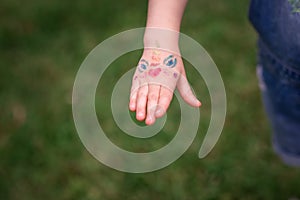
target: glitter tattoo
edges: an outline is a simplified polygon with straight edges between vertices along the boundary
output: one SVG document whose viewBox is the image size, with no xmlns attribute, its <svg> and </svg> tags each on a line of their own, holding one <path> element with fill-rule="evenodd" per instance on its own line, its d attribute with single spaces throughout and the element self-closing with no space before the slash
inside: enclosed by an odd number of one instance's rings
<svg viewBox="0 0 300 200">
<path fill-rule="evenodd" d="M 162 70 L 161 68 L 156 68 L 154 69 L 150 69 L 148 73 L 149 76 L 154 77 L 158 76 Z"/>
<path fill-rule="evenodd" d="M 143 71 L 147 70 L 147 69 L 149 65 L 148 61 L 144 60 L 146 59 L 141 59 L 139 64 L 138 71 L 142 73 Z"/>
<path fill-rule="evenodd" d="M 160 65 L 160 63 L 152 63 L 151 62 L 150 67 L 156 67 Z"/>
<path fill-rule="evenodd" d="M 178 76 L 178 73 L 175 72 L 174 74 L 173 72 L 173 76 L 176 80 Z"/>
<path fill-rule="evenodd" d="M 165 57 L 163 64 L 171 68 L 175 67 L 177 63 L 177 59 L 172 55 L 169 55 L 166 59 Z"/>
<path fill-rule="evenodd" d="M 152 51 L 152 56 L 150 60 L 150 61 L 143 59 L 140 60 L 138 65 L 137 70 L 133 78 L 132 86 L 132 90 L 130 91 L 133 91 L 144 85 L 153 84 L 157 84 L 165 87 L 173 91 L 176 87 L 177 80 L 179 79 L 180 73 L 173 69 L 177 64 L 177 60 L 175 56 L 171 54 L 171 55 L 167 56 L 163 61 L 161 58 L 161 52 L 156 50 Z"/>
<path fill-rule="evenodd" d="M 160 55 L 160 51 L 158 51 L 154 50 L 152 53 L 152 57 L 151 57 L 153 61 L 158 62 L 160 62 L 161 58 Z"/>
</svg>

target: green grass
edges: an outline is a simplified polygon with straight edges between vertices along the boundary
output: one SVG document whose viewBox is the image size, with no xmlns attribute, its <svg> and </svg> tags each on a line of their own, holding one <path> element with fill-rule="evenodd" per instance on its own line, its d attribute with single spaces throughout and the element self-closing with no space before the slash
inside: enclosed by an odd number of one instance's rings
<svg viewBox="0 0 300 200">
<path fill-rule="evenodd" d="M 210 117 L 210 102 L 208 93 L 201 77 L 194 75 L 192 67 L 186 62 L 187 73 L 196 93 L 203 102 L 200 129 L 195 141 L 185 154 L 173 164 L 161 170 L 145 174 L 128 174 L 119 172 L 102 165 L 89 154 L 80 141 L 75 129 L 71 108 L 71 94 L 76 73 L 85 56 L 99 43 L 112 35 L 131 28 L 144 26 L 146 14 L 146 1 L 137 0 L 115 1 L 104 0 L 76 1 L 38 1 L 2 0 L 0 8 L 0 170 L 0 199 L 22 200 L 43 199 L 134 199 L 287 199 L 294 196 L 300 197 L 300 170 L 284 166 L 271 149 L 270 130 L 262 105 L 255 75 L 256 55 L 256 35 L 247 19 L 248 1 L 220 1 L 216 0 L 206 1 L 190 0 L 182 23 L 182 32 L 192 37 L 204 46 L 218 66 L 224 80 L 227 94 L 228 106 L 226 122 L 222 135 L 215 148 L 207 158 L 199 161 L 197 154 Z M 99 83 L 107 86 L 98 91 L 106 98 L 97 100 L 97 110 L 102 125 L 110 134 L 110 139 L 122 147 L 132 150 L 149 150 L 161 147 L 173 138 L 177 117 L 171 113 L 177 108 L 174 101 L 168 116 L 168 121 L 163 133 L 156 137 L 143 141 L 127 137 L 116 128 L 109 109 L 109 99 L 113 83 L 128 69 L 137 63 L 141 51 L 127 54 L 115 61 L 105 73 L 106 77 Z"/>
</svg>

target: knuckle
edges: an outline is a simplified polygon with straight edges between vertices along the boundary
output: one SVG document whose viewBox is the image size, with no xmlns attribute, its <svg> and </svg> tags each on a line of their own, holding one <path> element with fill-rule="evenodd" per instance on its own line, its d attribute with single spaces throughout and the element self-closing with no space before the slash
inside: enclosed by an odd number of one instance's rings
<svg viewBox="0 0 300 200">
<path fill-rule="evenodd" d="M 158 99 L 158 94 L 154 93 L 149 93 L 148 97 L 150 100 L 154 100 Z"/>
<path fill-rule="evenodd" d="M 132 84 L 131 89 L 131 93 L 137 92 L 136 91 L 139 89 L 139 85 L 137 84 Z"/>
<path fill-rule="evenodd" d="M 139 104 L 138 106 L 137 104 L 137 112 L 142 113 L 146 112 L 145 111 L 145 105 L 143 105 Z"/>
<path fill-rule="evenodd" d="M 130 97 L 130 102 L 135 102 L 137 98 L 136 97 L 135 95 L 134 95 Z"/>
<path fill-rule="evenodd" d="M 147 95 L 147 93 L 143 91 L 142 91 L 140 92 L 139 93 L 139 98 L 145 98 Z"/>
<path fill-rule="evenodd" d="M 161 98 L 167 100 L 169 100 L 169 102 L 172 98 L 172 94 L 163 93 L 162 95 L 161 93 Z"/>
</svg>

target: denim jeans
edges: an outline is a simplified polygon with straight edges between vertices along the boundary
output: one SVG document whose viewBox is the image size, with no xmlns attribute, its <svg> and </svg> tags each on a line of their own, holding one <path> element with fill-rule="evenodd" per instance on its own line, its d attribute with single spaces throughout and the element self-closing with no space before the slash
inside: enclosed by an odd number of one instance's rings
<svg viewBox="0 0 300 200">
<path fill-rule="evenodd" d="M 249 11 L 249 18 L 259 36 L 259 64 L 257 69 L 264 103 L 272 128 L 273 134 L 273 145 L 275 150 L 286 163 L 293 166 L 300 166 L 300 5 L 299 1 L 283 0 L 251 0 Z"/>
<path fill-rule="evenodd" d="M 300 70 L 300 5 L 293 3 L 289 0 L 252 0 L 250 5 L 249 12 L 249 18 L 257 32 L 259 36 L 264 43 L 280 61 L 282 63 L 286 66 Z M 299 12 L 294 11 L 298 7 Z"/>
<path fill-rule="evenodd" d="M 264 43 L 260 39 L 259 44 L 259 64 L 257 68 L 258 76 L 264 104 L 271 124 L 273 133 L 272 138 L 274 150 L 282 159 L 285 163 L 291 166 L 300 166 L 300 68 L 299 70 L 283 65 L 281 61 L 274 55 L 272 53 Z"/>
</svg>

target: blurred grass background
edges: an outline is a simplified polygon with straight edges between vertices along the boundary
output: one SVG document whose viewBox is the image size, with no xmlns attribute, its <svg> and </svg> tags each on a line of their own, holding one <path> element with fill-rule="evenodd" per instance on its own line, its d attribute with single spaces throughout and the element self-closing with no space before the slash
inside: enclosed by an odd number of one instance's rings
<svg viewBox="0 0 300 200">
<path fill-rule="evenodd" d="M 186 62 L 187 73 L 196 93 L 202 101 L 200 130 L 195 141 L 185 154 L 173 164 L 161 170 L 145 174 L 128 174 L 119 172 L 102 165 L 89 154 L 80 141 L 74 126 L 71 108 L 71 98 L 72 88 L 76 73 L 85 56 L 99 43 L 112 35 L 131 28 L 144 26 L 146 17 L 147 1 L 137 0 L 112 1 L 108 0 L 67 1 L 1 0 L 0 5 L 0 192 L 0 199 L 22 200 L 47 199 L 182 199 L 286 199 L 300 195 L 300 170 L 284 166 L 270 148 L 270 129 L 264 114 L 255 74 L 256 56 L 256 35 L 247 19 L 248 1 L 229 0 L 225 1 L 215 0 L 208 1 L 190 0 L 182 23 L 182 32 L 192 37 L 205 47 L 216 63 L 223 77 L 227 93 L 228 106 L 226 123 L 221 138 L 212 152 L 207 158 L 199 161 L 197 154 L 210 117 L 209 98 L 205 85 L 200 77 L 194 75 L 192 67 Z M 100 121 L 112 140 L 120 146 L 132 150 L 150 150 L 154 147 L 161 147 L 173 138 L 172 134 L 176 129 L 177 116 L 171 112 L 176 112 L 176 99 L 169 112 L 167 124 L 160 135 L 140 144 L 140 140 L 133 140 L 123 134 L 116 128 L 110 113 L 109 100 L 113 85 L 123 73 L 136 64 L 141 52 L 137 51 L 125 55 L 116 60 L 105 73 L 105 78 L 101 79 L 99 92 L 104 98 L 97 97 L 97 110 Z"/>
</svg>

